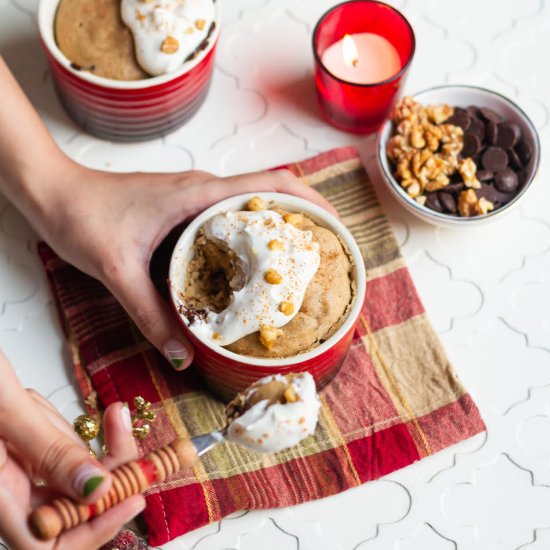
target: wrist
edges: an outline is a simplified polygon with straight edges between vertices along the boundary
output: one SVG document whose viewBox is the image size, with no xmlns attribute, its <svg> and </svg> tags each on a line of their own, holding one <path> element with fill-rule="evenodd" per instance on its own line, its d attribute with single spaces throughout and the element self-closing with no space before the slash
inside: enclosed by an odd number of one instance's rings
<svg viewBox="0 0 550 550">
<path fill-rule="evenodd" d="M 12 172 L 7 178 L 5 193 L 7 197 L 41 236 L 45 237 L 52 217 L 58 209 L 63 195 L 69 186 L 78 180 L 76 174 L 82 167 L 70 159 L 59 150 L 56 145 L 44 149 L 38 154 L 14 167 Z"/>
</svg>

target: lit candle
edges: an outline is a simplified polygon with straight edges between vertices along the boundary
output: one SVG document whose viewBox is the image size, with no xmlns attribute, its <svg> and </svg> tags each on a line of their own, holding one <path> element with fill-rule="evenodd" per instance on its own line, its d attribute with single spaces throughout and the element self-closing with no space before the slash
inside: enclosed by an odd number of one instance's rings
<svg viewBox="0 0 550 550">
<path fill-rule="evenodd" d="M 314 29 L 312 42 L 315 62 L 315 84 L 321 114 L 326 121 L 341 130 L 362 134 L 374 132 L 384 123 L 397 99 L 407 75 L 415 50 L 415 37 L 411 25 L 400 12 L 383 1 L 371 0 L 348 0 L 337 5 L 323 15 Z"/>
<path fill-rule="evenodd" d="M 373 84 L 385 81 L 400 71 L 401 67 L 401 61 L 397 50 L 386 38 L 374 33 L 365 32 L 351 35 L 345 35 L 343 39 L 336 42 L 327 48 L 322 55 L 322 61 L 325 67 L 335 76 L 350 83 L 363 84 Z"/>
</svg>

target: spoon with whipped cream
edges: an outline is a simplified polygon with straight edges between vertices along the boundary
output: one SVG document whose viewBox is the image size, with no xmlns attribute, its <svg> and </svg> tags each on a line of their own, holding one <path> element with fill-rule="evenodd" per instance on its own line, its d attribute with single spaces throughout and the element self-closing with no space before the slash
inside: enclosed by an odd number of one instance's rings
<svg viewBox="0 0 550 550">
<path fill-rule="evenodd" d="M 320 404 L 313 377 L 308 373 L 275 375 L 266 376 L 254 383 L 229 403 L 226 410 L 227 425 L 223 430 L 192 439 L 196 446 L 203 446 L 209 449 L 219 442 L 225 440 L 233 442 L 259 453 L 268 453 L 277 452 L 296 445 L 305 438 L 314 433 L 317 423 Z"/>
<path fill-rule="evenodd" d="M 320 404 L 313 377 L 308 373 L 281 375 L 269 375 L 255 382 L 232 400 L 226 408 L 226 426 L 221 430 L 188 439 L 178 439 L 138 460 L 120 466 L 111 472 L 113 480 L 112 486 L 107 495 L 92 505 L 81 504 L 62 496 L 50 504 L 35 508 L 30 517 L 30 524 L 36 536 L 44 541 L 54 538 L 64 531 L 86 522 L 131 496 L 144 492 L 151 485 L 161 481 L 194 464 L 198 458 L 220 443 L 226 441 L 232 442 L 260 453 L 277 452 L 296 445 L 314 433 L 317 424 Z"/>
</svg>

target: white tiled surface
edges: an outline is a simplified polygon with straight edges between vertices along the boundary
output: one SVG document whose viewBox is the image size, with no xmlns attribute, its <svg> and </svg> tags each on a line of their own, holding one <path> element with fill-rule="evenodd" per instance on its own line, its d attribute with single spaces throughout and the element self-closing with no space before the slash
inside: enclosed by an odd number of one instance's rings
<svg viewBox="0 0 550 550">
<path fill-rule="evenodd" d="M 405 0 L 391 2 L 406 12 L 416 30 L 418 49 L 407 86 L 409 92 L 445 82 L 483 85 L 513 97 L 530 114 L 540 133 L 544 151 L 539 177 L 521 207 L 499 222 L 467 232 L 434 229 L 412 219 L 380 188 L 380 195 L 430 315 L 462 379 L 478 402 L 489 431 L 386 478 L 329 499 L 288 509 L 240 514 L 189 534 L 167 545 L 165 549 L 237 550 L 451 550 L 550 549 L 550 262 L 550 168 L 545 153 L 550 145 L 549 114 L 550 2 L 539 0 Z M 35 21 L 36 0 L 0 0 L 0 49 L 65 152 L 87 165 L 110 170 L 182 170 L 195 167 L 226 175 L 301 159 L 332 147 L 358 143 L 375 184 L 381 184 L 373 159 L 371 139 L 359 140 L 324 125 L 318 118 L 312 90 L 310 38 L 314 22 L 334 2 L 329 0 L 223 0 L 225 19 L 211 94 L 200 112 L 186 127 L 165 139 L 138 145 L 115 145 L 84 135 L 66 116 L 56 100 L 38 42 Z M 24 384 L 41 390 L 70 420 L 80 411 L 57 319 L 34 250 L 35 238 L 22 218 L 0 197 L 0 344 L 11 357 Z"/>
</svg>

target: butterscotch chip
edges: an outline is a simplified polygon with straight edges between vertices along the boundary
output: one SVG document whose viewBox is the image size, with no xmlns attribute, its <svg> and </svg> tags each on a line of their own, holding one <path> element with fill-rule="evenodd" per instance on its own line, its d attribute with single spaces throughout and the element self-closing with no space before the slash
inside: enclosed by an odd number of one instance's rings
<svg viewBox="0 0 550 550">
<path fill-rule="evenodd" d="M 284 249 L 284 245 L 281 241 L 274 239 L 275 240 L 271 240 L 268 244 L 268 248 L 273 251 L 279 251 Z"/>
<path fill-rule="evenodd" d="M 203 30 L 205 26 L 205 22 L 206 23 L 204 19 L 197 19 L 195 22 L 195 27 L 199 30 Z"/>
<path fill-rule="evenodd" d="M 162 43 L 160 48 L 163 53 L 170 54 L 177 52 L 179 49 L 179 41 L 175 38 L 171 36 L 167 36 Z"/>
<path fill-rule="evenodd" d="M 265 203 L 261 198 L 256 196 L 257 197 L 253 197 L 248 201 L 247 206 L 248 210 L 253 211 L 261 211 L 266 209 L 267 207 Z"/>
<path fill-rule="evenodd" d="M 274 269 L 273 268 L 269 268 L 264 275 L 264 279 L 267 283 L 272 284 L 280 284 L 283 280 L 281 275 Z"/>
<path fill-rule="evenodd" d="M 220 339 L 221 335 L 220 333 L 216 332 L 214 332 L 212 336 L 213 339 L 215 340 Z"/>
<path fill-rule="evenodd" d="M 287 403 L 291 403 L 299 401 L 299 398 L 294 388 L 295 387 L 291 385 L 285 390 L 283 395 Z"/>
<path fill-rule="evenodd" d="M 301 223 L 303 221 L 303 217 L 301 214 L 295 213 L 286 213 L 283 217 L 284 221 L 293 225 L 297 225 Z"/>
<path fill-rule="evenodd" d="M 260 325 L 259 337 L 260 341 L 264 347 L 265 347 L 269 350 L 273 349 L 278 338 L 279 338 L 283 335 L 283 331 L 278 328 L 266 325 Z"/>
<path fill-rule="evenodd" d="M 186 27 L 185 33 L 188 34 L 193 34 L 194 30 L 194 28 L 192 27 L 188 27 L 187 29 Z"/>
<path fill-rule="evenodd" d="M 291 315 L 294 311 L 294 305 L 292 302 L 286 301 L 282 301 L 279 305 L 279 311 L 280 311 L 286 315 Z"/>
</svg>

